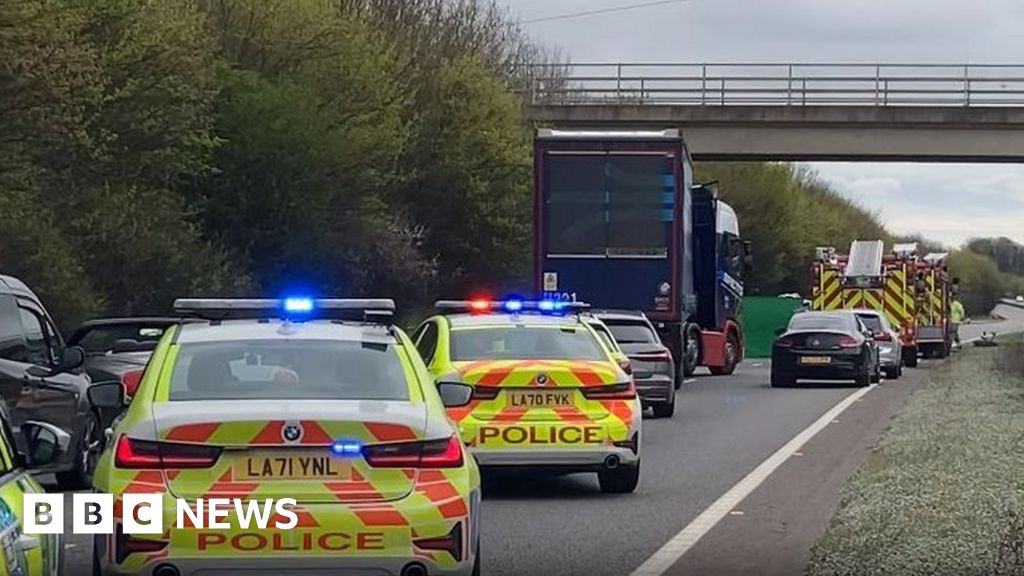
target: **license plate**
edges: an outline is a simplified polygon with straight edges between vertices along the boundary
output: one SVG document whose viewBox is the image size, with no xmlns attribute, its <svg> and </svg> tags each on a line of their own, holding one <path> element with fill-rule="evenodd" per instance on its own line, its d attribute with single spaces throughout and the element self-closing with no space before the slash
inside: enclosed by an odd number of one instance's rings
<svg viewBox="0 0 1024 576">
<path fill-rule="evenodd" d="M 831 357 L 825 356 L 804 356 L 800 358 L 800 364 L 813 365 L 823 365 L 831 363 Z"/>
<path fill-rule="evenodd" d="M 524 409 L 537 408 L 548 408 L 569 407 L 573 406 L 573 391 L 543 390 L 511 390 L 507 391 L 508 397 L 508 406 L 511 407 Z"/>
<path fill-rule="evenodd" d="M 291 454 L 257 454 L 242 456 L 234 465 L 234 480 L 266 480 L 346 480 L 350 478 L 351 464 L 330 455 L 317 453 Z"/>
</svg>

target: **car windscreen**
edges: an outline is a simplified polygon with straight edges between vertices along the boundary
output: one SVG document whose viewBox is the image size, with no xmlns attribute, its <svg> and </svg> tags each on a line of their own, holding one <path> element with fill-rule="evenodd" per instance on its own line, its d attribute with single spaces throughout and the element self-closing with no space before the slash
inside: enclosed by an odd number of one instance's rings
<svg viewBox="0 0 1024 576">
<path fill-rule="evenodd" d="M 805 313 L 796 315 L 791 320 L 788 327 L 790 331 L 833 330 L 848 332 L 855 332 L 855 324 L 852 316 L 829 314 L 823 314 Z"/>
<path fill-rule="evenodd" d="M 881 332 L 885 330 L 885 328 L 880 317 L 875 315 L 867 314 L 858 314 L 858 317 L 864 325 L 865 327 L 874 332 Z"/>
<path fill-rule="evenodd" d="M 519 325 L 497 327 L 465 328 L 453 330 L 451 338 L 451 360 L 459 361 L 513 359 L 518 360 L 578 360 L 599 361 L 607 359 L 593 333 L 582 327 L 535 327 Z"/>
<path fill-rule="evenodd" d="M 660 341 L 656 334 L 652 331 L 648 324 L 642 321 L 618 320 L 603 320 L 610 330 L 615 338 L 620 344 L 651 343 L 659 343 Z"/>
<path fill-rule="evenodd" d="M 116 341 L 131 341 L 143 345 L 149 344 L 150 349 L 156 345 L 170 325 L 166 324 L 118 324 L 114 325 L 99 325 L 90 327 L 84 332 L 77 333 L 69 344 L 81 346 L 90 354 L 101 354 L 111 351 Z"/>
<path fill-rule="evenodd" d="M 172 374 L 169 393 L 169 400 L 254 399 L 377 400 L 408 400 L 409 394 L 406 376 L 394 345 L 383 343 L 304 340 L 272 341 L 253 340 L 203 343 L 186 343 L 181 345 Z"/>
</svg>

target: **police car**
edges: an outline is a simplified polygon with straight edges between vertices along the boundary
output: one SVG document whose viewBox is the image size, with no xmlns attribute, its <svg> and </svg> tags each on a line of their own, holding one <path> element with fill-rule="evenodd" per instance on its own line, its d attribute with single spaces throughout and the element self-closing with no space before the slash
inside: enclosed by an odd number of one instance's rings
<svg viewBox="0 0 1024 576">
<path fill-rule="evenodd" d="M 409 338 L 389 321 L 395 304 L 389 300 L 339 300 L 292 298 L 281 300 L 177 300 L 175 313 L 205 320 L 174 326 L 163 336 L 126 411 L 117 419 L 95 475 L 95 489 L 115 494 L 115 534 L 95 537 L 94 573 L 164 576 L 217 573 L 266 573 L 383 574 L 406 576 L 479 574 L 480 478 L 475 462 L 467 454 L 444 408 L 468 403 L 471 389 L 454 384 L 435 388 Z M 199 528 L 186 514 L 184 527 L 175 518 L 177 499 L 194 502 L 201 498 L 208 503 L 217 498 L 255 500 L 294 498 L 296 525 L 287 531 L 274 524 L 262 528 L 246 527 L 232 510 L 225 521 L 231 529 Z M 125 493 L 163 493 L 164 534 L 127 533 L 123 528 Z M 119 383 L 94 385 L 89 397 L 101 409 L 113 409 L 124 396 Z"/>
<path fill-rule="evenodd" d="M 634 492 L 639 482 L 641 447 L 641 407 L 633 380 L 616 358 L 616 352 L 600 338 L 581 313 L 588 305 L 547 300 L 530 302 L 513 299 L 504 301 L 438 301 L 439 314 L 426 320 L 413 334 L 418 348 L 438 384 L 461 383 L 473 386 L 472 399 L 467 406 L 451 407 L 448 411 L 481 466 L 515 466 L 549 468 L 570 472 L 597 471 L 602 491 L 613 493 Z"/>
</svg>

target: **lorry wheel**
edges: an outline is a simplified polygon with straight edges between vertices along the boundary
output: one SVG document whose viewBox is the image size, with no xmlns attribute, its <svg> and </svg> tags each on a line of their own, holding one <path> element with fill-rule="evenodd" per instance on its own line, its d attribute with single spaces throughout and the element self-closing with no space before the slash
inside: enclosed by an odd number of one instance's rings
<svg viewBox="0 0 1024 576">
<path fill-rule="evenodd" d="M 710 367 L 709 369 L 713 375 L 719 376 L 722 375 L 730 375 L 734 373 L 737 363 L 737 359 L 739 355 L 739 343 L 733 332 L 729 332 L 725 347 L 725 365 L 721 367 Z"/>
<path fill-rule="evenodd" d="M 681 365 L 683 378 L 687 378 L 693 376 L 699 363 L 700 357 L 700 337 L 699 330 L 692 324 L 684 327 L 682 346 L 682 356 Z M 678 378 L 676 384 L 678 389 L 682 382 L 682 378 Z"/>
</svg>

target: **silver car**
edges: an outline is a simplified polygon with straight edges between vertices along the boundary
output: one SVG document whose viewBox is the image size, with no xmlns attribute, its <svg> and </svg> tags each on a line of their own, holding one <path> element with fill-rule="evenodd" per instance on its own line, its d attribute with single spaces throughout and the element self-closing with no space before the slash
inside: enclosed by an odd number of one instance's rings
<svg viewBox="0 0 1024 576">
<path fill-rule="evenodd" d="M 615 311 L 609 310 L 593 312 L 611 332 L 616 342 L 630 360 L 633 377 L 643 405 L 651 407 L 655 417 L 672 417 L 675 409 L 676 374 L 675 365 L 671 352 L 661 341 L 649 319 L 641 311 Z"/>
<path fill-rule="evenodd" d="M 876 310 L 865 309 L 854 311 L 861 321 L 873 334 L 878 347 L 880 364 L 888 379 L 898 379 L 902 374 L 903 367 L 902 356 L 902 346 L 899 334 L 892 326 L 883 313 Z"/>
</svg>

